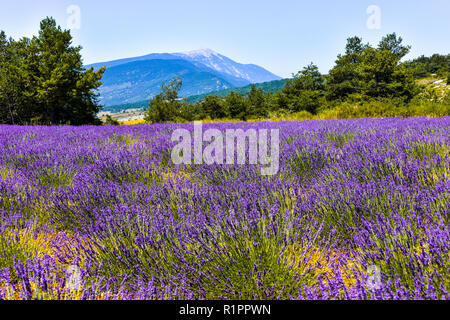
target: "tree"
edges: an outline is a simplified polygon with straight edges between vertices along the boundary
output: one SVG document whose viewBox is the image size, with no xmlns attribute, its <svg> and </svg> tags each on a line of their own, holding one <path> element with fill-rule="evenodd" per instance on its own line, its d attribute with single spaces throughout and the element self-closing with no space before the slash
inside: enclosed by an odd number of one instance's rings
<svg viewBox="0 0 450 320">
<path fill-rule="evenodd" d="M 256 88 L 256 85 L 252 85 L 249 93 L 247 97 L 248 101 L 248 113 L 249 115 L 257 118 L 266 117 L 268 116 L 268 110 L 267 101 L 263 91 L 262 88 Z"/>
<path fill-rule="evenodd" d="M 111 125 L 116 126 L 120 125 L 120 122 L 117 120 L 111 117 L 111 115 L 106 115 L 106 118 L 104 122 L 105 125 Z"/>
<path fill-rule="evenodd" d="M 26 95 L 31 86 L 30 83 L 31 76 L 22 68 L 24 56 L 20 54 L 29 43 L 29 39 L 23 39 L 17 43 L 12 39 L 6 39 L 5 33 L 1 31 L 0 36 L 0 123 L 17 124 L 27 122 L 32 114 L 36 107 Z"/>
<path fill-rule="evenodd" d="M 178 97 L 179 92 L 182 87 L 182 81 L 180 77 L 176 77 L 178 78 L 173 79 L 167 84 L 164 82 L 162 82 L 161 87 L 161 93 L 154 97 L 149 103 L 149 107 L 146 112 L 145 121 L 152 123 L 157 123 L 172 122 L 179 118 L 183 102 Z"/>
<path fill-rule="evenodd" d="M 412 73 L 408 72 L 407 68 L 403 65 L 399 63 L 399 55 L 386 49 L 378 50 L 371 48 L 367 48 L 365 55 L 365 59 L 361 67 L 361 74 L 364 81 L 364 87 L 360 88 L 362 95 L 373 98 L 389 98 L 400 97 L 409 100 L 414 96 L 416 88 L 415 82 Z"/>
<path fill-rule="evenodd" d="M 228 113 L 222 100 L 219 96 L 215 95 L 208 95 L 203 98 L 203 99 L 201 103 L 202 110 L 203 112 L 206 116 L 210 116 L 211 119 L 219 119 L 227 117 Z"/>
<path fill-rule="evenodd" d="M 7 62 L 2 64 L 1 72 L 2 89 L 0 102 L 3 108 L 8 108 L 15 117 L 8 120 L 2 119 L 3 123 L 26 123 L 37 122 L 45 124 L 62 124 L 69 123 L 74 125 L 91 124 L 100 124 L 97 114 L 101 107 L 98 102 L 98 95 L 95 90 L 102 84 L 101 79 L 105 70 L 104 68 L 95 72 L 92 68 L 85 70 L 82 65 L 81 48 L 72 46 L 72 38 L 69 30 L 62 30 L 51 17 L 41 21 L 39 35 L 30 39 L 24 38 L 19 41 L 10 40 Z M 2 47 L 4 47 L 4 36 L 2 36 Z"/>
<path fill-rule="evenodd" d="M 325 87 L 325 80 L 323 76 L 320 72 L 317 66 L 312 63 L 307 66 L 301 71 L 294 75 L 294 80 L 288 80 L 282 92 L 287 96 L 289 109 L 294 112 L 303 111 L 307 111 L 313 113 L 315 113 L 319 107 L 323 104 L 324 91 Z"/>
<path fill-rule="evenodd" d="M 415 83 L 411 73 L 400 61 L 410 50 L 410 46 L 402 46 L 402 37 L 397 37 L 395 33 L 385 36 L 376 49 L 368 45 L 362 45 L 362 40 L 356 37 L 348 39 L 345 55 L 339 55 L 335 67 L 331 70 L 327 80 L 327 96 L 329 100 L 344 100 L 350 97 L 369 98 L 400 98 L 408 101 L 414 96 L 416 89 Z"/>
<path fill-rule="evenodd" d="M 234 119 L 239 119 L 245 121 L 247 120 L 248 115 L 248 111 L 247 104 L 244 98 L 243 98 L 241 94 L 231 91 L 228 95 L 225 100 L 225 102 L 228 108 L 230 117 Z"/>
<path fill-rule="evenodd" d="M 35 86 L 36 100 L 42 108 L 44 121 L 54 124 L 70 122 L 72 124 L 98 123 L 96 115 L 100 109 L 94 90 L 102 84 L 100 81 L 106 68 L 99 69 L 96 73 L 93 68 L 86 70 L 82 67 L 81 47 L 72 47 L 72 38 L 69 30 L 62 30 L 52 18 L 46 18 L 41 23 L 39 37 L 34 37 L 29 48 L 31 52 L 27 67 L 35 72 Z"/>
<path fill-rule="evenodd" d="M 400 62 L 402 58 L 408 54 L 411 47 L 402 45 L 402 38 L 393 33 L 384 37 L 379 44 L 377 50 L 369 46 L 365 51 L 361 71 L 362 76 L 365 81 L 365 86 L 362 93 L 366 96 L 371 97 L 394 98 L 403 98 L 408 101 L 416 94 L 416 85 L 412 73 Z"/>
<path fill-rule="evenodd" d="M 194 102 L 190 103 L 185 100 L 181 100 L 180 103 L 180 107 L 178 116 L 175 119 L 175 121 L 186 122 L 199 121 L 205 119 L 206 115 L 203 110 L 202 107 L 201 103 L 197 102 Z"/>
<path fill-rule="evenodd" d="M 0 33 L 0 119 L 1 123 L 8 123 L 15 124 L 15 115 L 14 104 L 12 104 L 12 100 L 16 94 L 11 92 L 13 87 L 10 85 L 9 81 L 11 74 L 10 70 L 11 68 L 11 46 L 5 34 L 2 30 Z"/>
<path fill-rule="evenodd" d="M 320 72 L 317 66 L 312 63 L 307 66 L 301 71 L 294 75 L 293 74 L 294 81 L 289 80 L 288 85 L 284 88 L 284 92 L 288 94 L 295 94 L 301 91 L 305 90 L 316 91 L 320 91 L 324 89 L 325 85 L 325 81 L 323 76 Z"/>
<path fill-rule="evenodd" d="M 397 37 L 396 33 L 392 33 L 382 38 L 381 42 L 379 43 L 378 48 L 381 51 L 386 51 L 392 54 L 399 61 L 410 52 L 411 46 L 406 46 L 402 45 L 403 40 L 401 37 Z"/>
<path fill-rule="evenodd" d="M 287 95 L 285 94 L 281 91 L 277 91 L 268 98 L 269 110 L 275 112 L 279 112 L 279 111 L 283 112 L 287 112 L 288 111 L 289 101 Z"/>
<path fill-rule="evenodd" d="M 408 61 L 403 64 L 413 73 L 415 78 L 423 78 L 428 76 L 432 74 L 436 74 L 444 78 L 450 71 L 450 54 L 444 55 L 434 54 L 430 57 L 426 57 L 423 55 L 411 61 Z"/>
<path fill-rule="evenodd" d="M 331 70 L 327 79 L 327 95 L 330 100 L 341 100 L 346 98 L 351 95 L 360 93 L 364 81 L 359 71 L 359 67 L 364 58 L 364 53 L 368 46 L 367 44 L 363 44 L 362 39 L 358 37 L 352 37 L 347 40 L 346 51 L 344 55 L 338 55 L 335 67 Z"/>
</svg>

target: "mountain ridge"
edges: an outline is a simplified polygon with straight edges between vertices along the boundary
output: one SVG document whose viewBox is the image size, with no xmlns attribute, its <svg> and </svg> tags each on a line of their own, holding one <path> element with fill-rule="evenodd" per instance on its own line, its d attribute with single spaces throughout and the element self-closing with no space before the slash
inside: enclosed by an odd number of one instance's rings
<svg viewBox="0 0 450 320">
<path fill-rule="evenodd" d="M 100 103 L 109 106 L 137 102 L 151 98 L 159 93 L 161 83 L 180 75 L 184 85 L 180 93 L 181 97 L 204 94 L 209 92 L 245 86 L 254 83 L 260 83 L 283 79 L 259 66 L 252 64 L 241 64 L 210 49 L 203 49 L 193 51 L 176 53 L 154 53 L 146 55 L 91 64 L 84 67 L 98 69 L 106 65 L 106 69 L 103 79 L 104 84 L 100 88 Z"/>
</svg>

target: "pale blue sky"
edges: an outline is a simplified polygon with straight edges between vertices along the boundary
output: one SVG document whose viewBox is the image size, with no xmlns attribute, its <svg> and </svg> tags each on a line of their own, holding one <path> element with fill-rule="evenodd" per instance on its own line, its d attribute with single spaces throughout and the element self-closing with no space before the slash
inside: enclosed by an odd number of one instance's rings
<svg viewBox="0 0 450 320">
<path fill-rule="evenodd" d="M 163 0 L 123 0 L 0 0 L 0 29 L 15 38 L 36 34 L 39 26 L 39 21 L 46 16 L 53 16 L 61 26 L 66 27 L 68 18 L 67 9 L 70 5 L 78 5 L 81 10 L 81 29 L 72 31 L 75 43 L 84 46 L 83 55 L 85 64 L 121 58 L 137 56 L 155 52 L 177 52 L 205 48 L 210 48 L 239 62 L 258 64 L 283 77 L 287 77 L 312 61 L 318 65 L 322 72 L 327 72 L 332 66 L 338 52 L 342 52 L 347 37 L 355 35 L 361 36 L 368 42 L 375 44 L 386 34 L 394 31 L 403 37 L 406 43 L 414 46 L 408 58 L 436 53 L 450 54 L 450 0 L 339 0 L 276 0 Z M 369 17 L 365 10 L 371 5 L 377 5 L 381 10 L 381 30 L 369 29 L 366 24 Z"/>
</svg>

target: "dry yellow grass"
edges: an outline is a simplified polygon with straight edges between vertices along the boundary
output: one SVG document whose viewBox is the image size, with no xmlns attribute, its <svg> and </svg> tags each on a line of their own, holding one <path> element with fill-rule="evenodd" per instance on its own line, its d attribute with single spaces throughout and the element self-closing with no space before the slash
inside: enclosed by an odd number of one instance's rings
<svg viewBox="0 0 450 320">
<path fill-rule="evenodd" d="M 125 121 L 119 123 L 122 125 L 135 125 L 144 124 L 146 123 L 145 120 L 133 120 L 129 121 Z"/>
</svg>

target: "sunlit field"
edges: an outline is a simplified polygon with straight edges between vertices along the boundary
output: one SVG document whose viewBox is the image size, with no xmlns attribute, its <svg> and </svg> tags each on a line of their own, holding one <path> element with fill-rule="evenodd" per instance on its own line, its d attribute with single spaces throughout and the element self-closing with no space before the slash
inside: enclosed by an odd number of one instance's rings
<svg viewBox="0 0 450 320">
<path fill-rule="evenodd" d="M 260 165 L 173 165 L 171 133 L 178 128 L 194 129 L 192 124 L 174 124 L 90 127 L 32 127 L 0 126 L 0 299 L 326 299 L 450 299 L 450 117 L 438 118 L 374 119 L 286 122 L 207 123 L 204 128 L 280 129 L 280 170 L 275 176 L 261 176 Z"/>
</svg>

